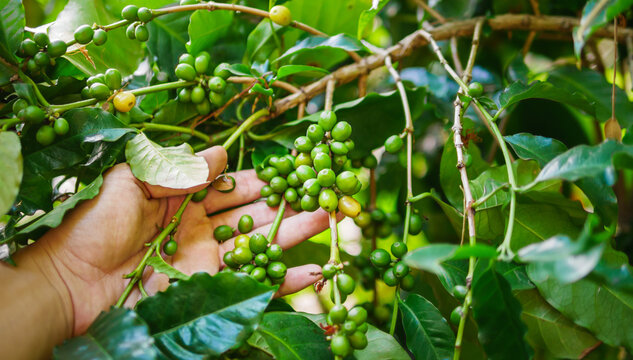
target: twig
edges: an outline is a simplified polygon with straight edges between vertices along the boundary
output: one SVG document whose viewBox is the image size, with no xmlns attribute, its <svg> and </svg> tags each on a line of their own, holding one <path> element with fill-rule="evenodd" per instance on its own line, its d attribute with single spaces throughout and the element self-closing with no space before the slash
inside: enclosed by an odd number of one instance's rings
<svg viewBox="0 0 633 360">
<path fill-rule="evenodd" d="M 613 72 L 612 83 L 612 92 L 611 96 L 612 114 L 611 118 L 617 121 L 615 113 L 616 89 L 617 62 L 618 58 L 618 51 L 617 28 L 617 16 L 613 18 L 614 26 L 614 30 L 613 34 L 614 48 Z"/>
<path fill-rule="evenodd" d="M 415 0 L 415 2 L 433 17 L 439 21 L 441 24 L 446 23 L 447 20 L 439 13 L 434 9 L 428 5 L 425 1 L 421 0 Z"/>
</svg>

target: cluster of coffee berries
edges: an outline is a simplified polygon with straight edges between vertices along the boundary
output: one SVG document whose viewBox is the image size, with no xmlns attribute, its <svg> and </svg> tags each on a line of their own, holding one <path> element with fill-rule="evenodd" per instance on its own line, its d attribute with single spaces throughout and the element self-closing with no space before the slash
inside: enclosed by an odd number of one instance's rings
<svg viewBox="0 0 633 360">
<path fill-rule="evenodd" d="M 62 117 L 56 117 L 48 115 L 44 110 L 37 106 L 29 104 L 25 99 L 19 98 L 12 104 L 12 110 L 16 117 L 26 124 L 36 125 L 40 126 L 36 133 L 36 141 L 40 144 L 44 146 L 50 145 L 54 141 L 56 136 L 62 136 L 67 134 L 69 130 L 69 124 L 67 120 Z M 44 124 L 47 120 L 49 124 Z"/>
<path fill-rule="evenodd" d="M 214 231 L 214 238 L 219 242 L 223 242 L 229 239 L 234 236 L 235 229 L 228 225 L 221 225 L 216 227 Z M 242 234 L 246 234 L 252 230 L 254 222 L 252 217 L 249 215 L 242 215 L 238 222 L 237 229 Z M 198 202 L 203 200 L 207 193 L 205 188 L 202 193 L 200 192 L 195 193 L 193 197 L 191 201 Z"/>
<path fill-rule="evenodd" d="M 126 31 L 126 36 L 133 41 L 135 39 L 141 42 L 146 42 L 149 38 L 149 32 L 145 24 L 153 18 L 153 13 L 151 9 L 144 7 L 139 8 L 134 5 L 127 5 L 122 9 L 121 15 L 123 18 L 131 22 Z"/>
<path fill-rule="evenodd" d="M 375 236 L 382 238 L 387 238 L 392 234 L 393 228 L 401 224 L 401 218 L 399 214 L 395 212 L 391 213 L 386 213 L 380 209 L 374 209 L 371 213 L 364 211 L 359 214 L 354 220 L 356 224 L 362 229 L 363 236 L 367 238 L 371 238 Z M 409 235 L 416 235 L 421 232 L 423 224 L 422 218 L 417 214 L 411 214 L 409 221 Z"/>
<path fill-rule="evenodd" d="M 267 206 L 274 207 L 279 205 L 283 197 L 290 205 L 293 210 L 300 211 L 303 209 L 301 199 L 305 192 L 302 187 L 302 183 L 299 178 L 295 169 L 297 158 L 289 154 L 281 156 L 269 156 L 256 169 L 257 175 L 259 179 L 268 183 L 261 188 L 260 195 L 266 198 Z M 306 210 L 315 211 L 317 207 L 305 207 Z"/>
<path fill-rule="evenodd" d="M 342 269 L 342 265 L 338 265 L 331 263 L 326 263 L 322 268 L 322 275 L 325 280 L 332 280 L 336 285 L 336 290 L 334 286 L 332 286 L 330 296 L 332 301 L 335 302 L 335 292 L 337 290 L 341 298 L 341 302 L 344 302 L 347 298 L 347 296 L 353 293 L 355 289 L 356 285 L 354 279 L 349 275 L 344 273 Z"/>
<path fill-rule="evenodd" d="M 367 311 L 362 306 L 357 306 L 348 311 L 343 305 L 339 304 L 332 307 L 327 316 L 327 323 L 329 328 L 334 330 L 330 339 L 331 349 L 334 355 L 344 357 L 350 355 L 354 349 L 363 349 L 367 347 L 368 343 L 366 332 L 368 331 L 367 316 Z"/>
<path fill-rule="evenodd" d="M 104 73 L 91 76 L 86 80 L 86 86 L 82 89 L 81 94 L 82 98 L 87 99 L 93 98 L 100 101 L 107 100 L 115 93 L 113 100 L 113 103 L 116 110 L 123 113 L 129 112 L 133 108 L 136 103 L 136 96 L 131 92 L 118 90 L 122 88 L 122 76 L 118 69 L 110 68 Z"/>
<path fill-rule="evenodd" d="M 287 270 L 286 265 L 280 261 L 283 255 L 283 251 L 280 245 L 276 244 L 270 244 L 264 235 L 256 233 L 251 236 L 244 234 L 238 235 L 235 239 L 235 249 L 224 254 L 223 261 L 227 266 L 226 271 L 237 271 L 249 274 L 253 278 L 258 281 L 268 285 L 279 284 L 283 283 Z"/>
<path fill-rule="evenodd" d="M 31 73 L 35 73 L 40 70 L 45 70 L 50 65 L 54 64 L 55 59 L 65 54 L 67 49 L 67 44 L 61 40 L 57 40 L 51 41 L 46 33 L 39 32 L 33 35 L 33 39 L 27 38 L 22 41 L 17 52 L 18 56 L 25 59 L 26 69 Z"/>
<path fill-rule="evenodd" d="M 409 267 L 401 260 L 408 251 L 407 245 L 403 242 L 399 241 L 393 243 L 391 246 L 391 254 L 397 259 L 393 260 L 388 252 L 383 249 L 375 249 L 370 255 L 370 260 L 372 264 L 378 271 L 384 283 L 391 287 L 399 285 L 405 290 L 411 290 L 414 285 L 414 279 L 410 272 Z"/>
<path fill-rule="evenodd" d="M 185 81 L 194 81 L 198 83 L 190 87 L 186 87 L 181 89 L 178 94 L 179 101 L 183 103 L 191 103 L 195 104 L 197 110 L 200 115 L 208 115 L 211 111 L 213 107 L 220 107 L 225 103 L 226 79 L 230 76 L 229 65 L 225 63 L 218 64 L 210 75 L 212 67 L 210 65 L 211 58 L 209 54 L 203 51 L 196 56 L 186 53 L 180 56 L 179 63 L 175 69 L 175 73 L 178 78 Z"/>
<path fill-rule="evenodd" d="M 305 136 L 301 136 L 295 139 L 294 145 L 298 152 L 294 163 L 296 168 L 295 173 L 302 186 L 303 192 L 301 200 L 301 206 L 304 211 L 315 211 L 319 206 L 326 211 L 330 212 L 338 210 L 345 215 L 354 218 L 361 212 L 361 206 L 352 196 L 361 190 L 362 184 L 353 172 L 345 169 L 350 163 L 347 154 L 354 149 L 354 142 L 350 138 L 352 131 L 351 125 L 344 121 L 338 121 L 334 112 L 330 111 L 323 111 L 317 123 L 309 126 Z"/>
</svg>

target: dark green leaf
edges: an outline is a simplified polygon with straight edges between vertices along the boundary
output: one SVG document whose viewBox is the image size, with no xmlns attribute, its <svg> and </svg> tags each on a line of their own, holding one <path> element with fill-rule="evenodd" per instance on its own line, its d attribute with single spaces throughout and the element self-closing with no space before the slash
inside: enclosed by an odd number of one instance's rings
<svg viewBox="0 0 633 360">
<path fill-rule="evenodd" d="M 125 31 L 119 30 L 108 32 L 108 40 L 104 45 L 98 46 L 91 44 L 87 45 L 86 49 L 94 65 L 86 57 L 82 52 L 77 51 L 78 45 L 71 46 L 69 50 L 74 54 L 65 56 L 69 61 L 86 74 L 104 73 L 109 68 L 116 68 L 124 75 L 132 74 L 137 68 L 141 60 L 143 54 L 139 41 L 129 40 L 125 35 Z M 109 24 L 121 19 L 107 12 L 104 0 L 97 0 L 88 2 L 80 0 L 69 0 L 63 11 L 58 15 L 57 20 L 49 27 L 49 35 L 51 39 L 60 39 L 66 41 L 74 39 L 73 33 L 80 26 L 86 24 Z"/>
<path fill-rule="evenodd" d="M 187 280 L 191 277 L 187 275 L 174 268 L 174 267 L 164 261 L 164 259 L 160 256 L 152 256 L 148 258 L 146 264 L 153 267 L 155 273 L 156 272 L 161 273 L 167 275 L 170 279 Z"/>
<path fill-rule="evenodd" d="M 191 16 L 188 31 L 190 40 L 187 44 L 187 48 L 190 53 L 196 55 L 202 51 L 209 51 L 216 42 L 228 32 L 229 28 L 233 22 L 233 11 L 216 11 L 196 10 Z"/>
<path fill-rule="evenodd" d="M 301 74 L 307 76 L 318 76 L 330 73 L 326 70 L 318 67 L 303 65 L 286 65 L 280 67 L 277 73 L 277 78 L 280 79 L 297 74 Z"/>
<path fill-rule="evenodd" d="M 157 354 L 152 346 L 154 341 L 149 334 L 148 328 L 144 321 L 132 310 L 120 308 L 114 308 L 107 312 L 102 312 L 88 329 L 86 334 L 67 341 L 62 345 L 55 348 L 53 354 L 54 359 L 103 360 L 115 359 L 146 360 L 155 359 Z"/>
<path fill-rule="evenodd" d="M 494 258 L 498 255 L 496 249 L 490 246 L 482 244 L 470 245 L 465 245 L 461 246 L 452 244 L 431 244 L 409 252 L 404 258 L 405 262 L 411 267 L 431 272 L 440 276 L 446 276 L 446 271 L 443 267 L 442 263 L 446 261 L 453 260 L 467 259 L 472 256 L 479 258 Z"/>
<path fill-rule="evenodd" d="M 372 25 L 375 17 L 381 10 L 390 0 L 380 0 L 377 2 L 373 0 L 372 5 L 369 9 L 363 11 L 360 16 L 358 23 L 357 38 L 362 40 L 365 30 L 368 26 Z"/>
<path fill-rule="evenodd" d="M 573 35 L 574 41 L 574 49 L 577 58 L 580 58 L 581 52 L 586 42 L 591 36 L 596 31 L 608 23 L 620 13 L 629 9 L 633 6 L 633 0 L 609 0 L 605 1 L 595 0 L 589 0 L 583 10 L 582 17 L 580 21 L 580 25 L 574 29 Z"/>
<path fill-rule="evenodd" d="M 590 332 L 576 325 L 565 317 L 559 312 L 548 304 L 536 290 L 518 292 L 516 295 L 517 300 L 521 303 L 523 310 L 521 318 L 528 328 L 526 339 L 535 349 L 542 349 L 555 358 L 574 359 L 581 358 L 586 350 L 595 346 L 599 340 L 594 337 Z"/>
<path fill-rule="evenodd" d="M 254 169 L 258 167 L 265 162 L 268 157 L 276 155 L 285 155 L 290 153 L 287 148 L 274 142 L 270 141 L 259 141 L 254 143 L 254 149 L 251 155 L 251 161 Z"/>
<path fill-rule="evenodd" d="M 516 81 L 504 90 L 499 97 L 499 108 L 507 108 L 512 105 L 526 99 L 530 99 L 537 98 L 560 102 L 580 109 L 590 114 L 594 114 L 594 108 L 582 94 L 567 91 L 566 89 L 555 86 L 552 83 L 540 81 L 535 81 L 528 85 L 520 81 Z"/>
<path fill-rule="evenodd" d="M 191 14 L 190 12 L 179 12 L 177 13 L 167 14 L 156 18 L 147 24 L 147 28 L 150 34 L 149 39 L 146 43 L 150 53 L 154 58 L 159 68 L 163 71 L 169 74 L 170 80 L 177 80 L 174 71 L 178 63 L 179 56 L 187 51 L 186 44 L 189 39 L 188 31 L 189 21 Z"/>
<path fill-rule="evenodd" d="M 177 125 L 191 119 L 198 114 L 193 103 L 188 103 L 184 104 L 177 100 L 170 100 L 157 111 L 152 121 L 153 122 L 162 124 Z"/>
<path fill-rule="evenodd" d="M 205 273 L 196 273 L 188 280 L 180 280 L 170 286 L 166 291 L 142 300 L 137 306 L 138 313 L 147 322 L 158 349 L 166 357 L 171 359 L 216 358 L 229 349 L 244 342 L 255 330 L 275 290 L 258 282 L 246 274 L 230 273 L 219 273 L 212 277 Z"/>
<path fill-rule="evenodd" d="M 315 36 L 308 37 L 289 49 L 274 61 L 280 61 L 289 57 L 299 55 L 306 53 L 311 53 L 321 51 L 324 49 L 337 49 L 351 51 L 357 51 L 363 49 L 363 45 L 357 40 L 344 34 L 340 34 L 327 38 Z"/>
<path fill-rule="evenodd" d="M 262 63 L 269 59 L 272 56 L 277 56 L 282 49 L 279 48 L 281 35 L 289 31 L 287 27 L 283 27 L 273 23 L 268 19 L 263 19 L 248 36 L 246 44 L 246 58 L 248 59 L 253 63 L 257 62 Z M 250 75 L 250 71 L 246 73 Z M 277 52 L 273 54 L 276 50 Z"/>
<path fill-rule="evenodd" d="M 595 216 L 589 216 L 579 239 L 573 240 L 564 235 L 555 236 L 544 241 L 523 247 L 518 253 L 519 258 L 524 262 L 529 263 L 531 278 L 542 282 L 551 277 L 555 278 L 562 283 L 572 283 L 584 277 L 594 269 L 601 257 L 607 240 L 611 238 L 611 233 L 603 232 L 599 234 L 594 234 L 594 230 L 600 220 Z"/>
<path fill-rule="evenodd" d="M 548 73 L 548 81 L 555 86 L 566 90 L 572 93 L 582 94 L 593 106 L 594 110 L 590 115 L 595 115 L 599 121 L 604 122 L 610 118 L 612 110 L 611 104 L 612 86 L 601 73 L 588 69 L 578 70 L 574 67 L 569 66 L 567 67 L 560 67 Z M 633 103 L 629 101 L 625 91 L 617 86 L 615 88 L 616 95 L 615 114 L 620 124 L 624 128 L 633 125 Z"/>
<path fill-rule="evenodd" d="M 628 330 L 630 326 L 630 320 L 633 316 L 633 294 L 620 291 L 609 285 L 599 284 L 589 279 L 583 279 L 571 284 L 563 284 L 551 277 L 544 281 L 537 281 L 532 269 L 528 266 L 528 275 L 535 284 L 547 302 L 576 324 L 589 330 L 599 339 L 607 344 L 615 346 L 625 346 L 629 349 L 633 348 L 633 333 Z M 624 264 L 628 264 L 628 260 L 621 252 L 604 252 L 603 261 L 613 267 Z"/>
<path fill-rule="evenodd" d="M 499 262 L 495 264 L 495 270 L 502 275 L 503 275 L 510 285 L 513 291 L 526 290 L 533 289 L 535 286 L 529 279 L 526 272 L 526 266 L 512 262 Z"/>
<path fill-rule="evenodd" d="M 23 37 L 23 33 L 25 24 L 25 19 L 24 8 L 20 0 L 0 0 L 0 56 L 13 65 L 16 63 L 15 54 L 18 49 Z"/>
<path fill-rule="evenodd" d="M 14 132 L 0 132 L 0 159 L 3 159 L 0 163 L 0 189 L 0 215 L 4 215 L 11 207 L 18 193 L 22 179 L 23 171 L 23 162 L 21 150 L 21 145 L 19 137 Z"/>
<path fill-rule="evenodd" d="M 168 188 L 181 189 L 189 188 L 206 183 L 209 175 L 209 167 L 204 158 L 195 155 L 193 150 L 189 144 L 185 143 L 175 147 L 162 147 L 147 138 L 144 133 L 140 133 L 127 143 L 125 152 L 127 160 L 135 177 L 150 184 L 163 186 Z"/>
<path fill-rule="evenodd" d="M 60 225 L 66 213 L 77 206 L 80 202 L 91 199 L 97 196 L 103 183 L 103 179 L 100 175 L 94 181 L 78 192 L 67 199 L 52 210 L 38 218 L 23 229 L 22 229 L 11 238 L 12 240 L 31 239 L 36 239 L 49 229 L 54 228 Z"/>
<path fill-rule="evenodd" d="M 521 307 L 518 301 L 513 297 L 510 286 L 503 276 L 496 272 L 493 266 L 476 275 L 473 284 L 472 293 L 473 298 L 472 302 L 473 314 L 479 328 L 479 338 L 489 358 L 493 360 L 500 359 L 530 359 L 530 349 L 524 340 L 526 329 L 520 318 Z"/>
<path fill-rule="evenodd" d="M 407 346 L 416 359 L 420 359 L 439 360 L 452 358 L 454 349 L 455 336 L 452 330 L 437 308 L 430 302 L 419 295 L 415 294 L 410 294 L 405 301 L 400 301 L 399 305 L 402 312 L 403 326 L 405 330 L 407 342 Z"/>
<path fill-rule="evenodd" d="M 326 341 L 324 332 L 319 326 L 305 317 L 297 313 L 275 312 L 270 312 L 265 314 L 257 329 L 256 333 L 249 340 L 249 345 L 259 348 L 272 355 L 277 359 L 294 359 L 298 360 L 309 359 L 331 359 L 331 354 L 328 348 L 330 344 Z"/>
<path fill-rule="evenodd" d="M 545 166 L 550 161 L 557 156 L 567 150 L 567 147 L 559 141 L 555 139 L 534 135 L 527 133 L 521 133 L 510 136 L 504 136 L 505 141 L 509 143 L 514 151 L 520 158 L 528 160 L 532 159 L 536 160 L 541 167 Z"/>
</svg>

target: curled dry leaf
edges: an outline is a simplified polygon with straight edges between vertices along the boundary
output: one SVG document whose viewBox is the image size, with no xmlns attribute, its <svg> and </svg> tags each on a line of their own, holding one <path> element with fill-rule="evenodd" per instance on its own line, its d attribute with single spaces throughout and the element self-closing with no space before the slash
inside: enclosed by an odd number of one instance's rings
<svg viewBox="0 0 633 360">
<path fill-rule="evenodd" d="M 221 192 L 226 193 L 233 191 L 236 185 L 236 183 L 235 179 L 231 176 L 224 174 L 222 174 L 215 178 L 211 185 L 214 189 Z"/>
</svg>

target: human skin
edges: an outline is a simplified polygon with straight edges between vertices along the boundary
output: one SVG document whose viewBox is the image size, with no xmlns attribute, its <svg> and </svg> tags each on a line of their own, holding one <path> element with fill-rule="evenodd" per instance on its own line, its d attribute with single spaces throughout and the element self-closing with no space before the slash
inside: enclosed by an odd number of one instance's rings
<svg viewBox="0 0 633 360">
<path fill-rule="evenodd" d="M 0 297 L 0 358 L 15 359 L 37 359 L 50 357 L 52 349 L 66 339 L 84 333 L 100 312 L 106 310 L 116 302 L 128 283 L 123 277 L 137 266 L 146 250 L 144 244 L 151 241 L 162 227 L 167 225 L 187 194 L 203 189 L 206 185 L 184 190 L 167 189 L 141 182 L 134 177 L 127 164 L 119 164 L 106 172 L 103 185 L 98 196 L 81 204 L 67 215 L 60 226 L 49 231 L 34 244 L 17 252 L 14 257 L 17 267 L 0 264 L 0 284 L 4 285 Z M 262 183 L 252 169 L 231 174 L 236 180 L 236 187 L 231 193 L 222 193 L 209 188 L 208 196 L 201 202 L 188 204 L 175 235 L 179 250 L 165 261 L 186 274 L 202 272 L 214 274 L 223 268 L 222 256 L 233 248 L 233 238 L 221 244 L 213 238 L 213 228 L 223 224 L 236 225 L 241 215 L 248 214 L 254 218 L 254 231 L 266 235 L 277 211 L 263 202 L 251 203 L 258 198 Z M 323 211 L 297 214 L 288 209 L 274 242 L 287 249 L 324 230 L 328 225 L 328 215 Z M 277 295 L 295 292 L 319 280 L 321 276 L 319 265 L 310 264 L 290 269 Z M 209 164 L 209 180 L 215 179 L 225 169 L 227 155 L 223 147 L 214 147 L 199 153 Z M 150 295 L 168 288 L 168 277 L 147 269 L 143 279 L 144 287 Z M 140 292 L 133 291 L 125 305 L 132 307 L 140 298 Z"/>
</svg>

